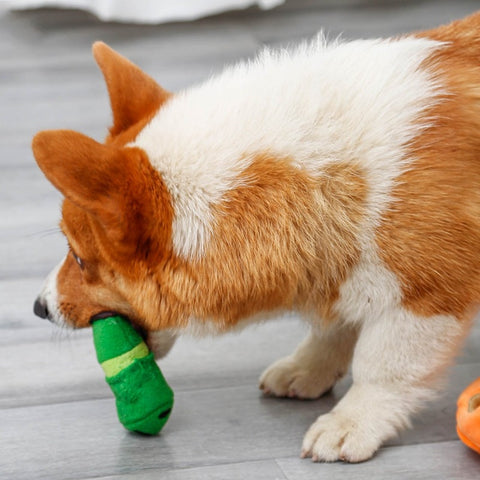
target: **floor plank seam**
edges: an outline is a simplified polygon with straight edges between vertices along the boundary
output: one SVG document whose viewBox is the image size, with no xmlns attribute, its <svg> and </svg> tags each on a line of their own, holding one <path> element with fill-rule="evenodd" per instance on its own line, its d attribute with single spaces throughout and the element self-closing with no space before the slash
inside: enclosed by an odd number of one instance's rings
<svg viewBox="0 0 480 480">
<path fill-rule="evenodd" d="M 67 405 L 71 404 L 101 401 L 114 400 L 114 397 L 110 395 L 101 396 L 81 399 L 76 399 L 46 403 L 31 403 L 22 405 L 0 406 L 0 411 L 5 410 L 17 410 L 42 407 L 52 407 L 62 405 Z M 204 388 L 176 388 L 175 391 L 177 394 L 181 392 L 187 394 L 194 392 L 203 393 L 211 391 L 216 391 L 229 390 L 241 388 L 248 388 L 251 384 L 250 382 L 244 384 L 240 383 L 236 383 L 233 385 Z"/>
<path fill-rule="evenodd" d="M 204 469 L 220 467 L 248 465 L 257 464 L 261 464 L 265 462 L 271 462 L 275 464 L 283 474 L 284 478 L 278 480 L 288 480 L 288 478 L 278 464 L 275 458 L 271 457 L 260 458 L 260 459 L 229 462 L 223 462 L 191 464 L 186 466 L 176 467 L 173 468 L 170 466 L 163 468 L 159 466 L 143 468 L 136 470 L 120 474 L 106 475 L 100 475 L 92 477 L 78 477 L 71 480 L 94 480 L 99 478 L 103 480 L 114 479 L 119 477 L 128 476 L 152 472 L 156 472 L 165 474 L 175 472 L 185 472 Z M 289 459 L 294 457 L 280 457 L 283 459 Z"/>
</svg>

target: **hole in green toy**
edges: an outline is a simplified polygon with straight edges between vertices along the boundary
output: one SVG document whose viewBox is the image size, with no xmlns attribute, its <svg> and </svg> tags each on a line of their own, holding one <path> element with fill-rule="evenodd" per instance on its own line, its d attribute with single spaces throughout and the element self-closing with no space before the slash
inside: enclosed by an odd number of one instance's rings
<svg viewBox="0 0 480 480">
<path fill-rule="evenodd" d="M 470 413 L 480 407 L 480 393 L 478 394 L 477 394 L 472 397 L 471 398 L 468 405 L 468 412 Z"/>
<path fill-rule="evenodd" d="M 165 418 L 166 417 L 170 414 L 171 410 L 172 409 L 168 409 L 164 411 L 159 414 L 158 418 L 161 419 Z"/>
</svg>

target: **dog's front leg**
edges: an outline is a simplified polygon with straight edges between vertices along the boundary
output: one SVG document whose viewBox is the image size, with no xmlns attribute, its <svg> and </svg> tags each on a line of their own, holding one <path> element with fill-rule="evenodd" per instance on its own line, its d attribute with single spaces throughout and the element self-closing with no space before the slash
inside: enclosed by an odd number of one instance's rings
<svg viewBox="0 0 480 480">
<path fill-rule="evenodd" d="M 320 416 L 304 437 L 302 457 L 310 456 L 316 461 L 338 461 L 359 462 L 369 459 L 384 441 L 409 424 L 409 417 L 424 401 L 432 398 L 439 375 L 451 361 L 459 346 L 469 325 L 449 316 L 419 317 L 400 308 L 380 318 L 368 320 L 364 325 L 355 349 L 352 368 L 354 383 L 345 396 L 330 413 Z"/>
<path fill-rule="evenodd" d="M 305 338 L 291 355 L 280 359 L 267 368 L 260 378 L 260 388 L 267 394 L 278 396 L 287 396 L 292 398 L 311 399 L 319 397 L 332 388 L 339 379 L 347 372 L 351 359 L 353 350 L 358 334 L 355 326 L 340 323 L 323 328 L 313 327 L 309 335 Z"/>
</svg>

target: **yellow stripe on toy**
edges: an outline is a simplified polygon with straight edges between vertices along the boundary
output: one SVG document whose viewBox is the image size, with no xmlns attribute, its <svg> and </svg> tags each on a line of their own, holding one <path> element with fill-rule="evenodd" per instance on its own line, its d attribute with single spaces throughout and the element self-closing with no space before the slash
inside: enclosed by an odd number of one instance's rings
<svg viewBox="0 0 480 480">
<path fill-rule="evenodd" d="M 147 346 L 143 341 L 135 347 L 123 354 L 113 358 L 105 361 L 100 364 L 105 373 L 106 377 L 113 377 L 133 363 L 135 360 L 140 359 L 145 357 L 149 354 L 149 350 Z"/>
</svg>

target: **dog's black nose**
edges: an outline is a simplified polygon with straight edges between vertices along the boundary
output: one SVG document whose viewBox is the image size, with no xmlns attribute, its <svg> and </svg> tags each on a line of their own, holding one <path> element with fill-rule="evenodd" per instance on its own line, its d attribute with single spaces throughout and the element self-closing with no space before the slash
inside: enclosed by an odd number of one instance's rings
<svg viewBox="0 0 480 480">
<path fill-rule="evenodd" d="M 47 319 L 48 317 L 48 309 L 46 303 L 40 297 L 35 300 L 35 301 L 33 310 L 35 315 L 43 319 Z"/>
</svg>

